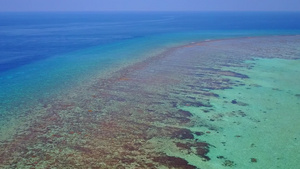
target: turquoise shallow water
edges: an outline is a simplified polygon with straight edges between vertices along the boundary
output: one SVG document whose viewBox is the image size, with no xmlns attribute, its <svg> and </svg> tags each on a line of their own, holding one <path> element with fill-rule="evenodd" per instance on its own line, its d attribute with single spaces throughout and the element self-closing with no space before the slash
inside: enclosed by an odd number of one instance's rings
<svg viewBox="0 0 300 169">
<path fill-rule="evenodd" d="M 198 138 L 204 140 L 210 143 L 214 146 L 208 154 L 212 159 L 210 164 L 206 168 L 227 168 L 225 164 L 232 164 L 231 168 L 296 168 L 299 164 L 298 160 L 299 156 L 297 148 L 299 146 L 299 129 L 297 120 L 299 117 L 300 104 L 298 94 L 300 92 L 298 75 L 299 73 L 299 60 L 270 59 L 258 59 L 251 62 L 254 66 L 251 70 L 238 68 L 233 70 L 249 76 L 249 79 L 242 80 L 244 85 L 230 89 L 217 91 L 215 93 L 221 97 L 210 100 L 214 110 L 207 113 L 202 112 L 206 109 L 198 108 L 182 107 L 183 110 L 189 111 L 202 119 L 210 120 L 219 130 L 219 132 L 204 136 Z M 192 128 L 195 130 L 207 130 L 204 128 Z M 231 79 L 236 81 L 236 78 Z M 201 165 L 206 166 L 206 164 Z"/>
</svg>

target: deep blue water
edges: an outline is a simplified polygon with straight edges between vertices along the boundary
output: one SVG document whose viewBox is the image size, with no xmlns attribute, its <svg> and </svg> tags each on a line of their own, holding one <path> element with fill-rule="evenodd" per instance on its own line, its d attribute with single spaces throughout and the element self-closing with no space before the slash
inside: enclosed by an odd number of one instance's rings
<svg viewBox="0 0 300 169">
<path fill-rule="evenodd" d="M 209 30 L 222 31 L 226 30 L 239 31 L 243 30 L 266 31 L 283 30 L 288 31 L 300 29 L 300 13 L 271 13 L 267 12 L 245 13 L 220 12 L 210 13 L 160 13 L 137 13 L 133 12 L 121 13 L 113 13 L 108 12 L 104 13 L 0 13 L 0 72 L 8 70 L 40 60 L 60 54 L 88 47 L 101 45 L 134 38 L 167 33 L 194 31 L 205 31 Z"/>
<path fill-rule="evenodd" d="M 28 103 L 35 101 L 76 85 L 82 81 L 89 79 L 106 70 L 118 67 L 127 62 L 163 51 L 166 48 L 191 42 L 209 39 L 227 38 L 247 36 L 278 35 L 300 34 L 300 13 L 272 13 L 268 12 L 244 13 L 221 12 L 207 13 L 194 12 L 188 13 L 170 12 L 148 13 L 126 12 L 107 12 L 103 13 L 0 13 L 0 115 L 12 112 L 12 108 L 18 110 Z"/>
</svg>

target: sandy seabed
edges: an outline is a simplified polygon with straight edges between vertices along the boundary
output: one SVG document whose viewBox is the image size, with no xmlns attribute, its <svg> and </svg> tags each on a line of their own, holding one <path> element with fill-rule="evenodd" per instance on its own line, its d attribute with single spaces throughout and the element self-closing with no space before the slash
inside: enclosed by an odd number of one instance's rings
<svg viewBox="0 0 300 169">
<path fill-rule="evenodd" d="M 300 47 L 300 36 L 273 36 L 271 37 L 261 37 L 230 39 L 193 43 L 171 49 L 163 53 L 127 67 L 104 77 L 92 80 L 93 82 L 70 91 L 68 94 L 45 100 L 40 100 L 38 104 L 24 111 L 21 116 L 10 122 L 10 127 L 1 126 L 0 159 L 0 168 L 146 168 L 200 168 L 204 169 L 235 168 L 298 168 L 300 156 L 298 152 L 300 135 L 298 122 L 300 107 Z"/>
</svg>

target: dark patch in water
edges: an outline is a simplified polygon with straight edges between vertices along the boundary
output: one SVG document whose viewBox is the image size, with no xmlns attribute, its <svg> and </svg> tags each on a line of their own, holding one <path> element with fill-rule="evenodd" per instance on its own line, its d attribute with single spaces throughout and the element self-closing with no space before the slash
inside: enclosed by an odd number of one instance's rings
<svg viewBox="0 0 300 169">
<path fill-rule="evenodd" d="M 203 158 L 204 159 L 206 160 L 204 161 L 208 161 L 211 159 L 207 156 L 205 155 L 209 152 L 208 147 L 209 146 L 208 143 L 201 142 L 197 142 L 196 145 L 196 147 L 197 155 Z"/>
<path fill-rule="evenodd" d="M 171 102 L 172 107 L 175 108 L 177 107 L 177 102 Z"/>
<path fill-rule="evenodd" d="M 248 106 L 248 104 L 243 102 L 237 101 L 235 100 L 237 99 L 235 99 L 231 101 L 232 104 L 236 104 L 240 106 Z"/>
<path fill-rule="evenodd" d="M 208 110 L 203 110 L 204 114 L 205 113 L 211 112 Z"/>
<path fill-rule="evenodd" d="M 158 157 L 154 157 L 153 160 L 153 161 L 159 163 L 168 167 L 168 168 L 172 168 L 189 169 L 196 169 L 196 167 L 192 165 L 188 164 L 188 162 L 187 161 L 183 159 L 178 157 L 166 156 L 162 156 Z"/>
<path fill-rule="evenodd" d="M 188 118 L 178 118 L 178 120 L 179 120 L 181 124 L 189 123 L 191 120 Z"/>
<path fill-rule="evenodd" d="M 184 150 L 188 150 L 189 154 L 191 150 L 191 143 L 186 143 L 176 142 L 176 146 L 180 149 Z"/>
<path fill-rule="evenodd" d="M 255 158 L 251 158 L 251 162 L 254 163 L 258 162 L 257 161 L 257 159 Z"/>
<path fill-rule="evenodd" d="M 188 143 L 190 142 L 186 143 L 176 142 L 176 145 L 179 149 L 188 151 L 188 153 L 193 153 L 202 158 L 203 158 L 204 161 L 209 161 L 210 159 L 207 155 L 207 154 L 209 151 L 209 144 L 204 142 L 200 142 Z"/>
<path fill-rule="evenodd" d="M 180 130 L 173 132 L 171 138 L 184 139 L 194 139 L 194 137 L 191 131 L 187 129 L 180 129 Z"/>
<path fill-rule="evenodd" d="M 185 117 L 189 117 L 193 116 L 189 111 L 179 110 L 178 112 L 179 114 L 184 116 Z"/>
<path fill-rule="evenodd" d="M 243 78 L 241 79 L 249 78 L 249 76 L 239 73 L 238 73 L 231 71 L 222 71 L 218 73 L 225 76 L 230 76 L 234 77 Z"/>
<path fill-rule="evenodd" d="M 184 106 L 200 107 L 212 107 L 212 105 L 199 102 L 193 102 L 185 101 L 181 104 Z"/>
<path fill-rule="evenodd" d="M 214 93 L 210 93 L 209 92 L 205 93 L 202 93 L 203 95 L 208 96 L 219 97 L 219 95 Z"/>
<path fill-rule="evenodd" d="M 246 114 L 246 113 L 240 110 L 239 109 L 238 114 L 242 117 L 248 116 Z"/>
<path fill-rule="evenodd" d="M 163 102 L 159 102 L 155 101 L 157 102 L 151 102 L 154 104 L 159 104 L 157 105 L 162 104 L 166 104 Z"/>
<path fill-rule="evenodd" d="M 194 100 L 196 100 L 196 98 L 195 97 L 187 96 L 187 98 Z"/>
<path fill-rule="evenodd" d="M 198 136 L 204 135 L 206 133 L 202 132 L 196 132 L 194 133 Z"/>
<path fill-rule="evenodd" d="M 149 109 L 145 109 L 146 111 L 151 112 L 155 112 L 155 110 Z"/>
<path fill-rule="evenodd" d="M 208 86 L 204 88 L 207 88 L 205 89 L 214 90 L 219 90 L 232 89 L 232 87 L 226 86 L 214 86 L 216 87 L 212 86 Z"/>
<path fill-rule="evenodd" d="M 217 156 L 218 159 L 225 159 L 225 157 L 223 156 Z"/>
<path fill-rule="evenodd" d="M 221 165 L 231 167 L 237 165 L 233 162 L 235 161 L 228 160 L 225 160 L 223 164 Z"/>
<path fill-rule="evenodd" d="M 235 99 L 230 102 L 233 104 L 237 104 L 237 101 Z"/>
<path fill-rule="evenodd" d="M 206 67 L 207 68 L 202 68 L 202 70 L 207 70 L 213 72 L 217 72 L 221 70 L 219 69 L 218 69 Z"/>
</svg>

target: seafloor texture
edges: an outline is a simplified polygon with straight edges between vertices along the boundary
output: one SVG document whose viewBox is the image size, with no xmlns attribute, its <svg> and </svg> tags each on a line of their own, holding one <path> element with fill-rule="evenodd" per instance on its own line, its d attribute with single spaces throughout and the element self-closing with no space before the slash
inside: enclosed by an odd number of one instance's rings
<svg viewBox="0 0 300 169">
<path fill-rule="evenodd" d="M 17 130 L 17 134 L 9 139 L 1 140 L 0 147 L 0 168 L 144 168 L 200 168 L 205 169 L 218 168 L 297 168 L 300 159 L 299 150 L 300 128 L 297 122 L 300 116 L 300 75 L 300 60 L 300 36 L 279 36 L 275 37 L 247 38 L 239 39 L 202 42 L 179 47 L 116 72 L 110 76 L 97 79 L 91 79 L 93 85 L 83 85 L 66 95 L 49 100 L 42 100 L 29 111 L 24 112 L 22 117 L 17 117 L 24 122 L 17 125 L 11 130 Z"/>
</svg>

